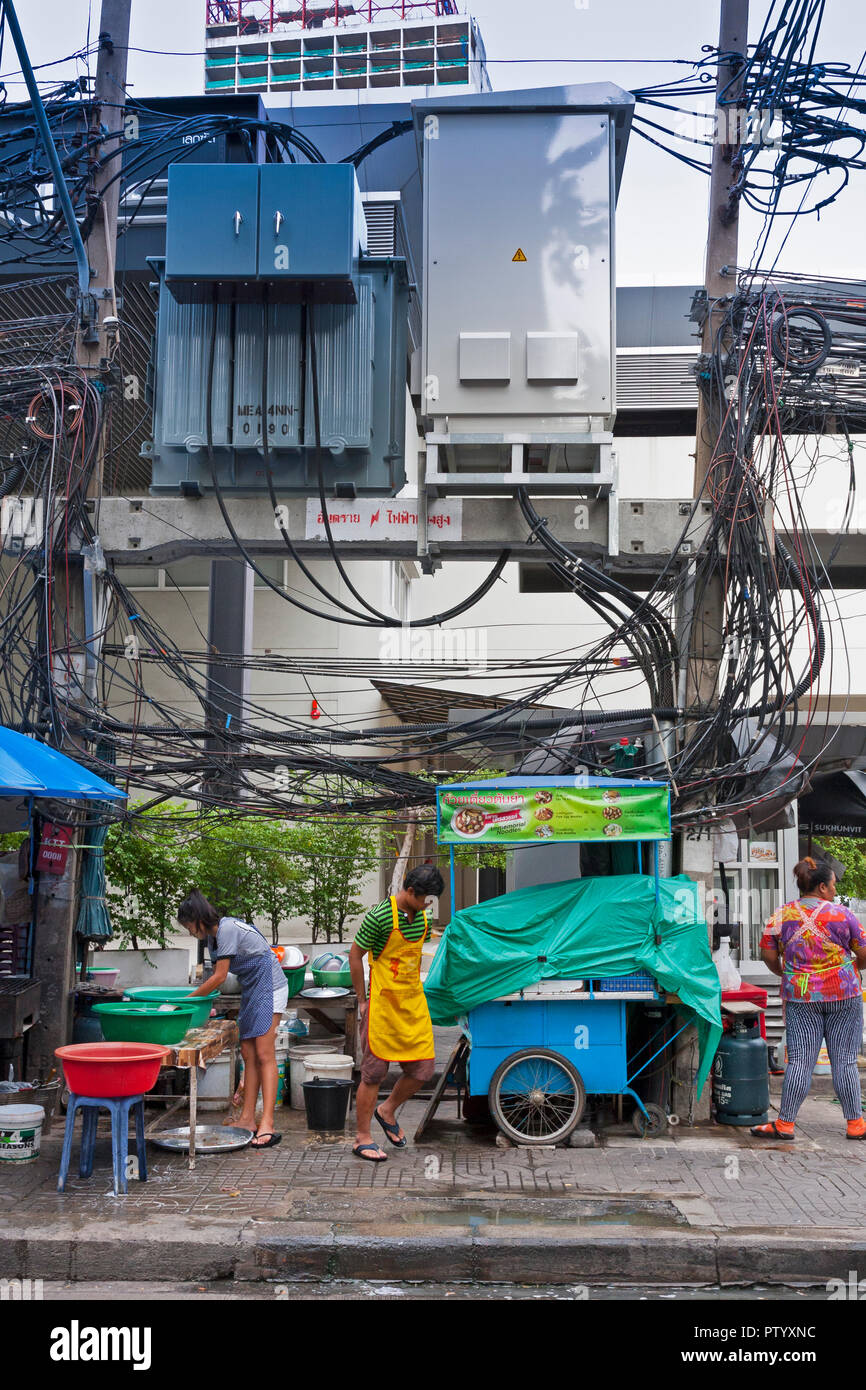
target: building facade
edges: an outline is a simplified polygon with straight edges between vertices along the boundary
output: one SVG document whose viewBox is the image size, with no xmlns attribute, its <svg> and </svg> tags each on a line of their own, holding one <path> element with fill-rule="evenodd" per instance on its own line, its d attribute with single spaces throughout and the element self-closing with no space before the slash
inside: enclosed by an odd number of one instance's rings
<svg viewBox="0 0 866 1390">
<path fill-rule="evenodd" d="M 459 10 L 454 0 L 426 0 L 422 3 L 381 3 L 377 0 L 357 0 L 353 5 L 324 0 L 207 0 L 205 42 L 204 85 L 205 93 L 259 93 L 276 99 L 283 94 L 333 102 L 356 101 L 360 92 L 373 99 L 393 100 L 403 92 L 410 96 L 490 91 L 483 39 L 475 19 Z"/>
</svg>

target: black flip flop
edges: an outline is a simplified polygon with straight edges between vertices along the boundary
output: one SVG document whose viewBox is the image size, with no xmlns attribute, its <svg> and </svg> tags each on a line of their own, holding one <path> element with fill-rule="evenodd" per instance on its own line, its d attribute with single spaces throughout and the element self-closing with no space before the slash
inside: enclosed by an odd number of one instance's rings
<svg viewBox="0 0 866 1390">
<path fill-rule="evenodd" d="M 376 1109 L 374 1115 L 377 1121 L 385 1132 L 386 1137 L 393 1146 L 400 1149 L 404 1149 L 407 1145 L 408 1140 L 404 1134 L 402 1139 L 393 1137 L 400 1134 L 400 1124 L 387 1124 Z"/>
<path fill-rule="evenodd" d="M 352 1148 L 352 1155 L 371 1162 L 379 1163 L 387 1161 L 387 1155 L 379 1149 L 379 1146 L 371 1142 L 367 1144 L 357 1145 Z M 370 1152 L 367 1151 L 375 1151 L 375 1154 Z"/>
<path fill-rule="evenodd" d="M 262 1136 L 256 1135 L 251 1142 L 250 1147 L 256 1150 L 263 1150 L 277 1145 L 281 1142 L 282 1134 L 272 1132 L 267 1135 L 266 1142 L 256 1144 L 256 1140 Z"/>
</svg>

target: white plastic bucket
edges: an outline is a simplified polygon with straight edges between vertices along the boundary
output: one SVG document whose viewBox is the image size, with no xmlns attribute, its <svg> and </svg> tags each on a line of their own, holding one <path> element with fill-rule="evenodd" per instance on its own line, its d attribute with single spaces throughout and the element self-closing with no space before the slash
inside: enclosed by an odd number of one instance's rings
<svg viewBox="0 0 866 1390">
<path fill-rule="evenodd" d="M 319 1041 L 314 1043 L 302 1043 L 290 1045 L 288 1056 L 289 1062 L 289 1097 L 291 1107 L 303 1111 L 305 1107 L 302 1087 L 304 1082 L 310 1078 L 306 1075 L 305 1060 L 308 1056 L 317 1055 L 338 1054 L 342 1043 L 338 1042 L 331 1044 Z"/>
<path fill-rule="evenodd" d="M 234 1087 L 230 1066 L 231 1054 L 228 1049 L 207 1065 L 203 1075 L 199 1072 L 197 1090 L 197 1108 L 204 1112 L 222 1111 L 230 1106 Z"/>
<path fill-rule="evenodd" d="M 27 1162 L 35 1160 L 39 1155 L 43 1122 L 45 1115 L 44 1107 L 29 1105 L 7 1105 L 0 1108 L 0 1161 Z"/>
<path fill-rule="evenodd" d="M 324 1080 L 352 1080 L 354 1061 L 352 1057 L 343 1054 L 325 1053 L 314 1053 L 306 1056 L 304 1060 L 305 1076 L 305 1081 L 311 1081 L 317 1078 Z"/>
</svg>

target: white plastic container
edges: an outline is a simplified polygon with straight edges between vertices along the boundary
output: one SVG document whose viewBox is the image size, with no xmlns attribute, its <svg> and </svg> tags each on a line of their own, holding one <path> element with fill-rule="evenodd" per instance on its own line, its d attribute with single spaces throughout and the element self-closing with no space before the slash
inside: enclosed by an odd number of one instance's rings
<svg viewBox="0 0 866 1390">
<path fill-rule="evenodd" d="M 303 1111 L 305 1107 L 302 1086 L 309 1078 L 306 1074 L 305 1062 L 306 1058 L 313 1055 L 336 1054 L 340 1052 L 341 1042 L 330 1043 L 318 1041 L 313 1043 L 291 1043 L 289 1050 L 289 1097 L 291 1107 Z"/>
<path fill-rule="evenodd" d="M 197 1091 L 197 1109 L 204 1112 L 222 1111 L 229 1107 L 234 1089 L 233 1080 L 230 1074 L 230 1053 L 227 1049 L 213 1061 L 208 1063 L 204 1073 L 199 1073 Z"/>
<path fill-rule="evenodd" d="M 7 1105 L 0 1108 L 0 1161 L 8 1161 L 21 1163 L 34 1161 L 39 1155 L 43 1122 L 45 1115 L 44 1107 L 29 1105 Z"/>
<path fill-rule="evenodd" d="M 324 1080 L 352 1080 L 354 1061 L 352 1057 L 343 1054 L 325 1053 L 313 1053 L 307 1055 L 304 1060 L 305 1075 L 304 1080 L 311 1081 L 317 1078 Z"/>
</svg>

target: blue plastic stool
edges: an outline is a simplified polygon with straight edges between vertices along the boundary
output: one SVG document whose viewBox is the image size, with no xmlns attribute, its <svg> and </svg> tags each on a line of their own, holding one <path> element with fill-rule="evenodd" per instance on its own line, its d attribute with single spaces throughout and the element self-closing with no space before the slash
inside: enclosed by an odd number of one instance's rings
<svg viewBox="0 0 866 1390">
<path fill-rule="evenodd" d="M 129 1114 L 135 1108 L 135 1122 L 138 1174 L 141 1181 L 147 1181 L 143 1094 L 119 1098 L 91 1097 L 70 1093 L 57 1190 L 64 1192 L 70 1163 L 76 1111 L 83 1108 L 79 1176 L 83 1178 L 92 1176 L 99 1109 L 108 1109 L 111 1114 L 112 1151 L 114 1181 L 114 1194 L 126 1194 Z"/>
</svg>

